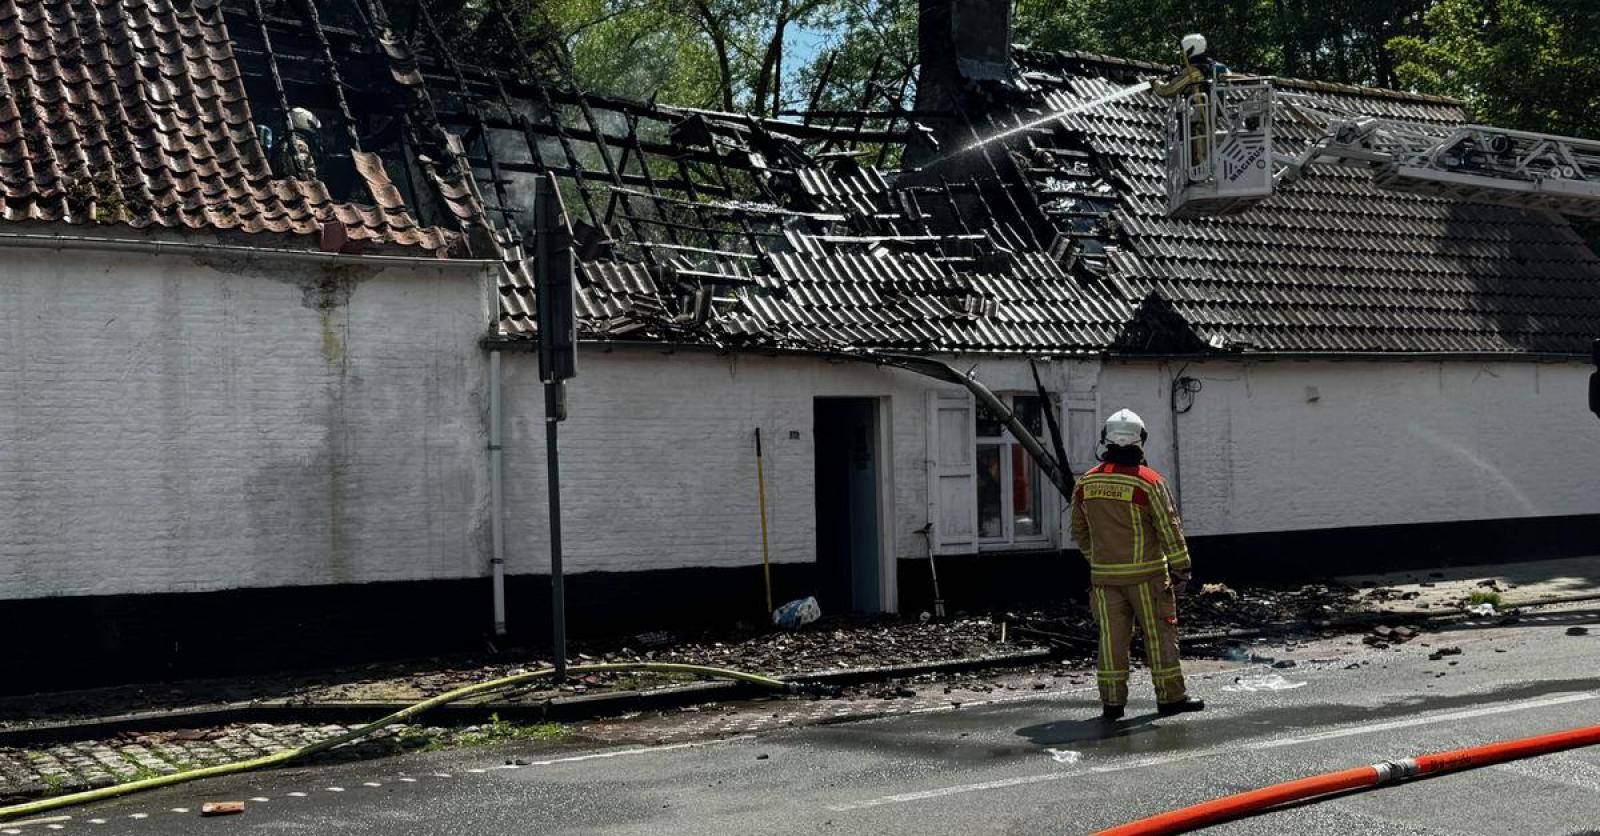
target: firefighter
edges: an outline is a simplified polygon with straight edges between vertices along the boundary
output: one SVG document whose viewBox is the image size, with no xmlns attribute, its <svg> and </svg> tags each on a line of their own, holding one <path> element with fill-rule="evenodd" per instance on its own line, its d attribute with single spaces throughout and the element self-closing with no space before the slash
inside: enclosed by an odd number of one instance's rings
<svg viewBox="0 0 1600 836">
<path fill-rule="evenodd" d="M 1164 82 L 1152 81 L 1151 90 L 1158 96 L 1183 100 L 1185 111 L 1183 118 L 1184 130 L 1188 138 L 1188 157 L 1183 175 L 1188 183 L 1211 179 L 1213 135 L 1216 129 L 1218 88 L 1229 69 L 1210 55 L 1207 39 L 1201 34 L 1188 34 L 1181 39 L 1182 67 L 1174 77 Z"/>
<path fill-rule="evenodd" d="M 1179 658 L 1176 599 L 1191 579 L 1190 561 L 1177 509 L 1163 477 L 1147 465 L 1142 448 L 1148 437 L 1142 418 L 1125 408 L 1110 416 L 1101 432 L 1102 462 L 1079 479 L 1071 503 L 1071 532 L 1090 565 L 1090 601 L 1099 632 L 1098 681 L 1105 720 L 1121 719 L 1127 699 L 1132 632 L 1136 624 L 1142 633 L 1160 715 L 1203 710 L 1204 702 L 1187 695 Z"/>
<path fill-rule="evenodd" d="M 1151 90 L 1157 95 L 1169 98 L 1180 95 L 1190 95 L 1201 92 L 1210 92 L 1230 69 L 1212 57 L 1208 52 L 1209 46 L 1206 38 L 1199 34 L 1189 34 L 1181 39 L 1181 55 L 1184 63 L 1177 75 L 1167 81 L 1154 83 Z"/>
</svg>

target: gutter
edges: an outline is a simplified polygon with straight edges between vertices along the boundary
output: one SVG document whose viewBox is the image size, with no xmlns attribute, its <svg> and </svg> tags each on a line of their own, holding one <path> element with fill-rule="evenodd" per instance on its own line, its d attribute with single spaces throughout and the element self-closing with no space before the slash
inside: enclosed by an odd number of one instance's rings
<svg viewBox="0 0 1600 836">
<path fill-rule="evenodd" d="M 1592 362 L 1588 352 L 1442 352 L 1314 351 L 1211 352 L 1203 353 L 1125 353 L 1100 350 L 1031 352 L 964 349 L 927 349 L 921 354 L 960 357 L 1049 359 L 1060 361 L 1093 360 L 1128 362 L 1289 361 L 1380 361 L 1455 360 L 1481 362 Z M 716 345 L 701 343 L 606 339 L 580 336 L 579 345 L 593 350 L 630 349 L 657 351 L 661 353 L 692 352 L 830 358 L 839 358 L 841 353 L 820 349 L 749 345 Z M 491 335 L 483 338 L 482 347 L 488 350 L 537 351 L 537 341 L 530 337 Z"/>
<path fill-rule="evenodd" d="M 96 236 L 0 232 L 0 247 L 60 250 L 80 250 L 147 253 L 153 255 L 215 256 L 338 265 L 437 267 L 459 269 L 481 269 L 489 265 L 499 266 L 499 261 L 488 259 L 464 259 L 418 256 L 359 254 L 278 248 L 266 248 L 235 244 L 100 237 Z"/>
</svg>

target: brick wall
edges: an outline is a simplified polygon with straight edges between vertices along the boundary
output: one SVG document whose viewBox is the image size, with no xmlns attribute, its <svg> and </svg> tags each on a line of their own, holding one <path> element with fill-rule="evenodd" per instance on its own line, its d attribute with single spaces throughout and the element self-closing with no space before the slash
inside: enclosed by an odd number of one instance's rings
<svg viewBox="0 0 1600 836">
<path fill-rule="evenodd" d="M 774 562 L 814 561 L 815 529 L 813 406 L 817 397 L 879 397 L 890 418 L 893 451 L 894 553 L 902 557 L 923 557 L 926 543 L 915 532 L 927 524 L 927 390 L 955 387 L 904 371 L 859 364 L 747 354 L 722 356 L 703 352 L 664 352 L 631 348 L 608 352 L 587 348 L 579 358 L 579 377 L 569 383 L 569 421 L 561 426 L 565 565 L 568 571 L 615 571 L 696 566 L 739 566 L 761 561 L 760 524 L 753 436 L 758 425 L 763 430 L 771 554 Z M 515 573 L 548 571 L 542 398 L 535 356 L 506 354 L 506 467 L 509 567 Z M 999 391 L 1032 391 L 1027 363 L 1003 359 L 982 362 L 977 374 Z M 1044 363 L 1041 370 L 1051 390 L 1086 377 L 1097 363 Z M 953 361 L 964 370 L 974 361 Z"/>
<path fill-rule="evenodd" d="M 486 455 L 487 359 L 476 343 L 486 317 L 478 274 L 440 268 L 327 268 L 282 263 L 240 264 L 169 257 L 11 252 L 0 283 L 0 599 L 484 576 L 487 572 L 489 503 Z M 1256 361 L 1216 360 L 1187 366 L 1204 387 L 1181 423 L 1183 503 L 1191 534 L 1212 535 L 1445 521 L 1600 513 L 1594 478 L 1600 459 L 1600 429 L 1585 408 L 1586 365 L 1549 363 Z M 772 560 L 796 564 L 816 560 L 812 407 L 819 396 L 877 397 L 889 422 L 892 555 L 920 559 L 927 516 L 926 392 L 948 386 L 899 370 L 810 359 L 590 346 L 583 350 L 562 435 L 567 566 L 571 572 L 755 566 L 762 556 L 752 433 L 764 430 Z M 505 364 L 507 558 L 513 575 L 547 572 L 543 405 L 534 356 L 508 352 Z M 1041 364 L 1046 385 L 1078 408 L 1068 429 L 1083 440 L 1111 410 L 1129 405 L 1150 422 L 1152 464 L 1173 475 L 1168 386 L 1180 363 L 1087 360 Z M 1034 386 L 1026 361 L 954 359 L 999 392 L 1030 392 Z"/>
<path fill-rule="evenodd" d="M 481 575 L 488 551 L 484 413 L 486 359 L 476 344 L 487 320 L 481 273 L 456 267 L 346 267 L 115 253 L 7 251 L 0 275 L 0 589 L 0 598 L 210 590 L 243 587 Z"/>
<path fill-rule="evenodd" d="M 1403 361 L 1216 361 L 1190 364 L 1184 373 L 1203 383 L 1190 412 L 1179 416 L 1183 505 L 1190 533 L 1207 535 L 1600 513 L 1600 424 L 1586 408 L 1588 364 L 1444 360 Z M 1152 465 L 1172 474 L 1171 419 L 1166 386 L 1182 364 L 1115 362 L 1106 366 L 1099 390 L 1104 409 L 1131 406 L 1150 422 Z"/>
</svg>

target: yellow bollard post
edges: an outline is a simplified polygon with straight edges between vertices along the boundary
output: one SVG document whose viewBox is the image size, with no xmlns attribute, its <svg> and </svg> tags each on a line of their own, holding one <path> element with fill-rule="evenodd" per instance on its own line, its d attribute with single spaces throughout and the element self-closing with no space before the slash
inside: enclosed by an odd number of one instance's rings
<svg viewBox="0 0 1600 836">
<path fill-rule="evenodd" d="M 769 617 L 774 610 L 769 558 L 768 523 L 765 501 L 763 456 L 761 438 L 761 431 L 759 427 L 755 429 L 755 439 L 758 476 L 758 500 L 760 509 L 763 559 L 766 595 L 766 610 Z"/>
</svg>

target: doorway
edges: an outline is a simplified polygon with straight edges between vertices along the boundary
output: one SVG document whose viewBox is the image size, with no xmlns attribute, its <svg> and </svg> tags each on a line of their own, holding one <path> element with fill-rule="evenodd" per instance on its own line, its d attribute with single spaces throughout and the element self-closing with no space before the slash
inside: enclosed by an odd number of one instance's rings
<svg viewBox="0 0 1600 836">
<path fill-rule="evenodd" d="M 881 522 L 880 507 L 882 466 L 878 421 L 878 402 L 871 398 L 816 398 L 814 407 L 816 520 L 817 546 L 817 597 L 824 613 L 876 613 L 884 610 Z"/>
</svg>

